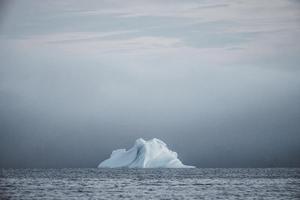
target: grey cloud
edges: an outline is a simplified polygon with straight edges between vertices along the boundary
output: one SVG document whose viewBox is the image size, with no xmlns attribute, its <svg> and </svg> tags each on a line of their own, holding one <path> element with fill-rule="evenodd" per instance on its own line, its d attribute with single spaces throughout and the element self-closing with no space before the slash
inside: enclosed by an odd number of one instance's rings
<svg viewBox="0 0 300 200">
<path fill-rule="evenodd" d="M 167 1 L 136 1 L 132 2 L 96 1 L 88 5 L 79 1 L 72 4 L 68 1 L 52 1 L 40 3 L 34 1 L 16 2 L 8 9 L 1 31 L 0 63 L 0 167 L 95 167 L 102 160 L 108 157 L 112 150 L 119 148 L 130 147 L 135 139 L 141 137 L 148 139 L 155 137 L 160 138 L 176 151 L 183 162 L 200 167 L 300 167 L 299 150 L 300 86 L 298 59 L 299 47 L 297 13 L 293 2 L 275 1 L 271 6 L 267 1 L 233 2 L 222 1 L 214 5 L 201 1 Z M 249 15 L 255 8 L 259 8 L 255 15 Z M 117 13 L 128 13 L 126 17 Z M 157 13 L 164 10 L 166 5 L 166 13 Z M 151 4 L 149 10 L 145 5 Z"/>
</svg>

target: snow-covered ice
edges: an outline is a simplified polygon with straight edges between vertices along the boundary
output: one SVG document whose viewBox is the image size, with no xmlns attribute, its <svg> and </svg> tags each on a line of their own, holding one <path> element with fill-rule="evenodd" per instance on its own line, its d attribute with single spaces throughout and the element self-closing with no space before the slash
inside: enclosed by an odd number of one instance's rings
<svg viewBox="0 0 300 200">
<path fill-rule="evenodd" d="M 98 168 L 115 168 L 119 167 L 140 168 L 193 168 L 193 166 L 184 165 L 177 157 L 177 153 L 172 151 L 168 149 L 167 145 L 162 141 L 158 139 L 154 138 L 147 141 L 141 138 L 136 140 L 134 146 L 130 149 L 126 151 L 125 149 L 120 149 L 113 151 L 109 159 L 105 160 L 98 165 Z"/>
</svg>

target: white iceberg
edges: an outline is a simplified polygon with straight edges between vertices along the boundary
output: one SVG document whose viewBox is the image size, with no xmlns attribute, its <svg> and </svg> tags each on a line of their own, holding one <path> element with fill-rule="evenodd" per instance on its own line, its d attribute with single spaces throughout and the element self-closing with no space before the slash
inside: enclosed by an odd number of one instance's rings
<svg viewBox="0 0 300 200">
<path fill-rule="evenodd" d="M 138 168 L 195 168 L 192 166 L 188 166 L 183 164 L 177 157 L 177 153 L 172 151 L 168 149 L 167 145 L 162 141 L 155 138 L 147 141 L 141 138 L 136 140 L 134 146 L 126 152 L 126 149 L 120 149 L 113 151 L 109 159 L 105 160 L 98 165 L 98 168 L 117 168 L 121 167 Z"/>
</svg>

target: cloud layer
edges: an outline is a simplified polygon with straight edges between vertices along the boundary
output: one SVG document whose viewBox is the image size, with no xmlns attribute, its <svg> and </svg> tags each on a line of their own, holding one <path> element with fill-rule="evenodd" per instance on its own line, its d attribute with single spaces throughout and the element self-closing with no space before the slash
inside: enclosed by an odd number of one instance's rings
<svg viewBox="0 0 300 200">
<path fill-rule="evenodd" d="M 137 138 L 161 138 L 180 154 L 183 161 L 200 167 L 247 167 L 300 166 L 299 154 L 300 82 L 299 57 L 300 5 L 298 1 L 279 0 L 269 1 L 228 1 L 224 0 L 210 1 L 203 0 L 199 1 L 160 0 L 148 1 L 109 0 L 84 2 L 80 1 L 28 1 L 6 2 L 0 26 L 0 167 L 95 167 L 98 161 L 107 157 L 113 149 L 129 145 Z"/>
</svg>

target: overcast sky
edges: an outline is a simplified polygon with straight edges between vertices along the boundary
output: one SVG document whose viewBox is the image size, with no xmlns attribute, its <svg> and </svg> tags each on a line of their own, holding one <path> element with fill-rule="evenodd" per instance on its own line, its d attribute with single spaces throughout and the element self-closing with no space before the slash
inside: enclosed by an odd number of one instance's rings
<svg viewBox="0 0 300 200">
<path fill-rule="evenodd" d="M 162 139 L 170 148 L 178 153 L 181 160 L 186 164 L 201 167 L 300 167 L 300 0 L 255 0 L 249 1 L 209 0 L 150 0 L 122 0 L 82 1 L 54 0 L 38 1 L 29 0 L 25 1 L 1 1 L 0 6 L 0 167 L 95 167 L 116 148 L 130 148 L 138 137 L 149 139 L 156 137 Z"/>
</svg>

